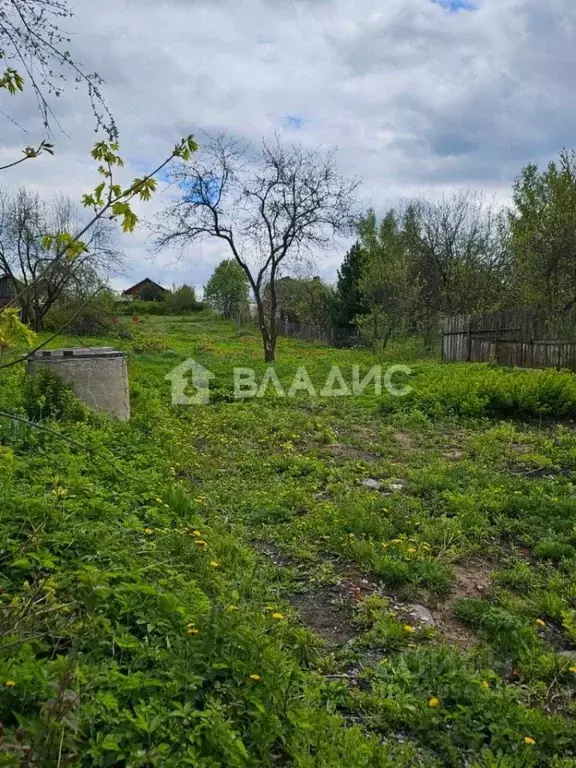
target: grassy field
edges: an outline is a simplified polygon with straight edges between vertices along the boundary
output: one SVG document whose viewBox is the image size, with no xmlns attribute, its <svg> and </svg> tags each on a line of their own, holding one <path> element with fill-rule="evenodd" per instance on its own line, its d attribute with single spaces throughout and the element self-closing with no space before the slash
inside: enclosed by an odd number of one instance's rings
<svg viewBox="0 0 576 768">
<path fill-rule="evenodd" d="M 366 351 L 328 349 L 283 339 L 275 372 L 287 391 L 298 366 L 304 366 L 318 391 L 335 363 L 349 382 L 354 364 L 365 374 L 376 362 L 409 364 L 411 393 L 402 398 L 368 391 L 354 397 L 280 397 L 270 387 L 265 397 L 238 401 L 233 396 L 232 367 L 252 367 L 264 375 L 259 337 L 253 332 L 203 315 L 189 318 L 148 317 L 129 344 L 133 418 L 128 424 L 115 424 L 83 411 L 69 394 L 48 383 L 28 394 L 20 368 L 5 374 L 0 393 L 0 409 L 35 414 L 72 441 L 0 419 L 0 720 L 0 765 L 85 766 L 290 766 L 331 768 L 365 766 L 576 766 L 576 442 L 572 418 L 576 413 L 576 380 L 573 374 L 420 361 L 414 348 L 393 348 L 379 361 Z M 167 372 L 190 356 L 214 373 L 210 405 L 172 406 Z"/>
</svg>

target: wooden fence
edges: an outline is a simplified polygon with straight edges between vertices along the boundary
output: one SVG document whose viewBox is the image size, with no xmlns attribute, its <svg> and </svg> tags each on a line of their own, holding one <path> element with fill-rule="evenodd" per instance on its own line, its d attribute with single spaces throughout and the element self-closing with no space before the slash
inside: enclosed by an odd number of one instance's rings
<svg viewBox="0 0 576 768">
<path fill-rule="evenodd" d="M 535 368 L 555 367 L 576 370 L 576 324 L 574 316 L 559 316 L 547 317 L 534 310 L 522 309 L 503 311 L 495 314 L 483 316 L 459 315 L 445 318 L 443 326 L 442 356 L 444 360 L 476 362 L 495 362 L 502 365 Z"/>
</svg>

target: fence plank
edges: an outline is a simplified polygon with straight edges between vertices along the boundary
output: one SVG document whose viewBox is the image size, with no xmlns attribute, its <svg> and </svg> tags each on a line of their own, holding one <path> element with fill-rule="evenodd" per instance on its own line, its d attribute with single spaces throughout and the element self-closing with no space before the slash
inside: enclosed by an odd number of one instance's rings
<svg viewBox="0 0 576 768">
<path fill-rule="evenodd" d="M 533 309 L 522 308 L 502 311 L 491 315 L 474 316 L 456 315 L 443 318 L 442 358 L 449 361 L 488 362 L 494 361 L 506 366 L 531 367 L 562 367 L 576 370 L 576 317 L 573 312 L 555 316 L 546 316 Z"/>
</svg>

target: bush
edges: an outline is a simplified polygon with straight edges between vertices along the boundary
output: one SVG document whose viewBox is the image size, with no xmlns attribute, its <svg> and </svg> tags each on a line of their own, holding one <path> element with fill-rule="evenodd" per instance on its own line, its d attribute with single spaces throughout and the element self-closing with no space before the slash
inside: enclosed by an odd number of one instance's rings
<svg viewBox="0 0 576 768">
<path fill-rule="evenodd" d="M 163 300 L 155 301 L 136 300 L 131 302 L 124 302 L 119 305 L 118 310 L 121 314 L 134 316 L 145 315 L 183 315 L 202 311 L 204 308 L 204 304 L 196 300 L 194 288 L 190 286 L 184 285 L 174 292 L 167 295 Z"/>
<path fill-rule="evenodd" d="M 41 369 L 27 381 L 26 401 L 28 418 L 33 421 L 40 421 L 46 419 L 77 422 L 85 420 L 88 412 L 86 408 L 76 397 L 71 386 L 63 381 L 59 376 L 49 369 Z"/>
<path fill-rule="evenodd" d="M 434 418 L 457 417 L 544 418 L 548 417 L 565 418 L 576 415 L 576 378 L 569 371 L 507 369 L 491 367 L 483 364 L 454 365 L 450 364 L 440 369 L 423 367 L 411 381 L 412 391 L 402 398 L 387 397 L 382 404 L 383 411 L 416 409 Z"/>
<path fill-rule="evenodd" d="M 46 330 L 54 332 L 64 328 L 72 334 L 85 335 L 99 335 L 106 334 L 115 329 L 115 317 L 117 313 L 117 301 L 112 291 L 101 291 L 90 302 L 70 323 L 69 321 L 80 309 L 87 298 L 80 296 L 64 298 L 51 308 L 45 317 L 44 324 Z"/>
</svg>

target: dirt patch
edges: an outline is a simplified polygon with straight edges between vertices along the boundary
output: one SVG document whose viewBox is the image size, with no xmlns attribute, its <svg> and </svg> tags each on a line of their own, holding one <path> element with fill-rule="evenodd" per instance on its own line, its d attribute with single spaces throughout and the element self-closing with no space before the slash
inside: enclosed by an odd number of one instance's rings
<svg viewBox="0 0 576 768">
<path fill-rule="evenodd" d="M 259 553 L 266 556 L 275 566 L 288 568 L 296 567 L 300 564 L 291 557 L 280 552 L 276 546 L 270 542 L 254 540 L 250 542 L 251 546 Z"/>
<path fill-rule="evenodd" d="M 455 462 L 461 461 L 464 456 L 463 452 L 457 449 L 453 449 L 442 453 L 443 457 L 450 461 Z"/>
<path fill-rule="evenodd" d="M 379 585 L 359 574 L 350 574 L 335 584 L 316 588 L 309 591 L 291 596 L 288 601 L 298 610 L 301 621 L 310 629 L 323 639 L 326 648 L 333 649 L 345 644 L 358 635 L 353 623 L 354 607 L 367 596 L 379 590 Z"/>
<path fill-rule="evenodd" d="M 380 457 L 376 454 L 351 445 L 339 443 L 335 443 L 327 447 L 329 452 L 336 458 L 340 458 L 357 460 L 372 461 L 376 460 Z"/>
<path fill-rule="evenodd" d="M 488 595 L 491 589 L 491 574 L 495 569 L 493 565 L 481 560 L 473 560 L 463 565 L 455 566 L 455 579 L 452 591 L 448 599 L 434 607 L 432 612 L 438 632 L 451 643 L 462 648 L 470 648 L 478 642 L 474 632 L 454 616 L 454 607 L 463 598 L 478 598 Z"/>
<path fill-rule="evenodd" d="M 419 450 L 419 445 L 409 433 L 400 430 L 393 433 L 392 437 L 395 442 L 399 445 L 406 450 L 411 451 L 415 451 Z"/>
<path fill-rule="evenodd" d="M 343 602 L 337 592 L 330 587 L 326 587 L 306 593 L 295 595 L 290 598 L 291 604 L 298 610 L 301 621 L 324 640 L 326 647 L 333 648 L 343 645 L 353 638 L 355 634 L 352 624 L 352 617 L 353 609 L 351 605 Z"/>
</svg>

